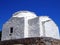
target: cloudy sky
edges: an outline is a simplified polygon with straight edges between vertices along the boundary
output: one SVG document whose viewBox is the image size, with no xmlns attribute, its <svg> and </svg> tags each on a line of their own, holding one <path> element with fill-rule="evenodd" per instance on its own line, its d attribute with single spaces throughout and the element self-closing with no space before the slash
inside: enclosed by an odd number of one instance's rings
<svg viewBox="0 0 60 45">
<path fill-rule="evenodd" d="M 44 15 L 45 16 L 46 15 L 53 19 L 55 22 L 59 27 L 60 29 L 60 0 L 0 0 L 0 32 L 2 29 L 2 25 L 11 17 L 14 12 L 21 10 L 26 10 L 35 12 L 37 15 L 37 16 L 41 16 Z"/>
</svg>

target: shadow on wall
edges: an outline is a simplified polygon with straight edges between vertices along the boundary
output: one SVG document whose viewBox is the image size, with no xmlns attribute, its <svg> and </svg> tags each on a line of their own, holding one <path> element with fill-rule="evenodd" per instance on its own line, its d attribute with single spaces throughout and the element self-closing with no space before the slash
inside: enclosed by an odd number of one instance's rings
<svg viewBox="0 0 60 45">
<path fill-rule="evenodd" d="M 1 41 L 1 37 L 2 31 L 0 31 L 0 39 Z"/>
</svg>

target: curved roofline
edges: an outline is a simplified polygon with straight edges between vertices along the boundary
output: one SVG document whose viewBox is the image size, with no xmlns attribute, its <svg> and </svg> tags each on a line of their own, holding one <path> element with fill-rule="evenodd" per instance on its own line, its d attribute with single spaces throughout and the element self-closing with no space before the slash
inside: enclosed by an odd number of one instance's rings
<svg viewBox="0 0 60 45">
<path fill-rule="evenodd" d="M 21 10 L 23 11 L 18 11 L 14 13 L 13 12 L 13 16 L 18 14 L 21 13 L 28 13 L 26 12 L 31 13 L 36 15 L 36 13 L 26 10 Z"/>
</svg>

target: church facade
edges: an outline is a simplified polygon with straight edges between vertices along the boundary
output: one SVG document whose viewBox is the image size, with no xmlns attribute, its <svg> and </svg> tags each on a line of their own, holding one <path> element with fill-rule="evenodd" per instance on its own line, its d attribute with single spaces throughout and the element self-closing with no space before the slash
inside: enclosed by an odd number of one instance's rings
<svg viewBox="0 0 60 45">
<path fill-rule="evenodd" d="M 7 45 L 6 41 L 7 43 L 8 41 L 8 45 L 10 43 L 12 45 L 30 45 L 28 44 L 32 45 L 52 45 L 52 42 L 56 41 L 54 42 L 58 44 L 56 45 L 59 45 L 59 41 L 60 39 L 59 35 L 59 31 L 58 27 L 52 19 L 47 16 L 37 16 L 34 12 L 24 11 L 19 11 L 15 13 L 14 13 L 12 17 L 4 24 L 3 23 L 2 34 L 1 42 L 2 40 L 1 45 L 3 45 L 3 43 Z M 43 44 L 40 43 L 41 41 L 42 43 Z M 34 42 L 34 40 L 35 40 L 35 41 Z M 46 41 L 48 42 L 45 42 Z M 19 44 L 20 43 L 22 44 Z M 35 43 L 36 43 L 37 44 L 35 44 Z M 54 44 L 53 43 L 53 45 L 54 45 Z"/>
</svg>

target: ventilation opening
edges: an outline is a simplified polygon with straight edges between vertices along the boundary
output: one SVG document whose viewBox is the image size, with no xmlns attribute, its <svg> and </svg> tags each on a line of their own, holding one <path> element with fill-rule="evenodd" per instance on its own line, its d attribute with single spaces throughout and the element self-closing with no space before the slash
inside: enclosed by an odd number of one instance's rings
<svg viewBox="0 0 60 45">
<path fill-rule="evenodd" d="M 10 37 L 12 35 L 13 31 L 13 27 L 10 27 Z"/>
<path fill-rule="evenodd" d="M 10 28 L 10 33 L 13 33 L 13 27 Z"/>
</svg>

